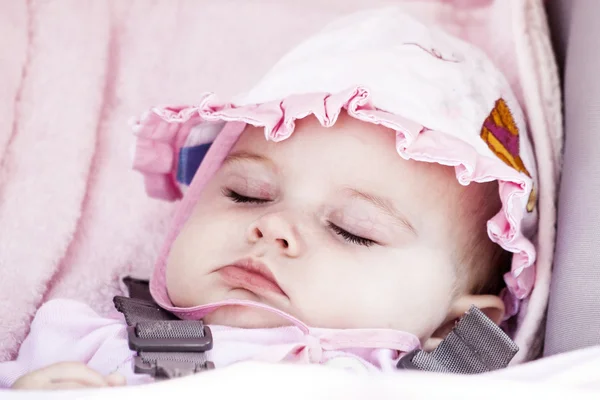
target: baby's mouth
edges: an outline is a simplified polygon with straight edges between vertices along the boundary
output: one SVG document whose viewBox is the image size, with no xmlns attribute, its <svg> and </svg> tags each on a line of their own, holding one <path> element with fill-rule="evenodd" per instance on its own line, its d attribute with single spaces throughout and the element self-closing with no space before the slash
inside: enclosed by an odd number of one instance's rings
<svg viewBox="0 0 600 400">
<path fill-rule="evenodd" d="M 248 290 L 257 294 L 276 294 L 288 297 L 279 285 L 275 277 L 269 268 L 264 263 L 250 258 L 246 258 L 229 265 L 222 267 L 217 271 L 223 280 L 233 286 Z"/>
</svg>

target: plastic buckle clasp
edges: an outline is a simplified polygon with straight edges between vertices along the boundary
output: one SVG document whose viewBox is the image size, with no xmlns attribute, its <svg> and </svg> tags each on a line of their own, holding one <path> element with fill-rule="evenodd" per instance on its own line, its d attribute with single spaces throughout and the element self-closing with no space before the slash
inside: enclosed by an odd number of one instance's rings
<svg viewBox="0 0 600 400">
<path fill-rule="evenodd" d="M 205 352 L 211 350 L 213 346 L 213 339 L 211 329 L 206 325 L 203 326 L 204 337 L 182 338 L 140 338 L 137 334 L 137 324 L 127 328 L 128 336 L 129 348 L 137 352 Z"/>
<path fill-rule="evenodd" d="M 207 361 L 202 365 L 195 365 L 190 362 L 171 360 L 158 360 L 150 362 L 143 360 L 141 356 L 135 356 L 133 359 L 133 369 L 135 374 L 146 374 L 158 379 L 167 379 L 186 376 L 205 371 L 214 369 L 215 367 L 213 362 Z"/>
</svg>

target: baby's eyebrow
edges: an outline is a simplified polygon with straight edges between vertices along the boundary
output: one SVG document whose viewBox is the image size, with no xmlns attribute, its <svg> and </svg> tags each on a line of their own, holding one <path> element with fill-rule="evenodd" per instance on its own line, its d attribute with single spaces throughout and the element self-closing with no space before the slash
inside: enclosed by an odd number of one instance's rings
<svg viewBox="0 0 600 400">
<path fill-rule="evenodd" d="M 273 168 L 274 164 L 272 160 L 262 155 L 255 153 L 244 151 L 239 151 L 230 154 L 226 157 L 223 163 L 224 165 L 227 164 L 238 161 L 251 161 L 263 163 L 267 164 Z"/>
<path fill-rule="evenodd" d="M 352 197 L 360 198 L 372 204 L 388 215 L 396 220 L 410 232 L 417 237 L 418 234 L 416 230 L 409 220 L 398 210 L 390 200 L 385 198 L 381 197 L 352 188 L 347 188 L 348 191 Z"/>
</svg>

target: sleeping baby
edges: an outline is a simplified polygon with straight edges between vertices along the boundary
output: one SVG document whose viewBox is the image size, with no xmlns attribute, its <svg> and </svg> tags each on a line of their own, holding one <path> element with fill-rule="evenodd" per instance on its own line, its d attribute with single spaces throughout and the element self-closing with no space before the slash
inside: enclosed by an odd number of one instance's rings
<svg viewBox="0 0 600 400">
<path fill-rule="evenodd" d="M 204 357 L 217 368 L 248 360 L 322 364 L 359 371 L 394 371 L 399 360 L 413 349 L 433 350 L 473 305 L 506 330 L 517 313 L 519 302 L 530 293 L 536 252 L 530 239 L 536 223 L 535 163 L 522 112 L 505 78 L 479 49 L 394 9 L 359 12 L 332 24 L 285 55 L 255 87 L 226 103 L 207 93 L 196 106 L 153 108 L 135 123 L 137 145 L 133 167 L 142 173 L 149 196 L 170 200 L 181 199 L 149 285 L 152 296 L 160 308 L 184 320 L 202 320 L 212 331 L 214 346 Z M 110 386 L 151 382 L 151 377 L 134 373 L 131 365 L 136 353 L 127 346 L 127 325 L 120 314 L 100 316 L 83 303 L 58 298 L 41 306 L 15 360 L 0 364 L 0 386 L 24 389 L 51 389 Z"/>
</svg>

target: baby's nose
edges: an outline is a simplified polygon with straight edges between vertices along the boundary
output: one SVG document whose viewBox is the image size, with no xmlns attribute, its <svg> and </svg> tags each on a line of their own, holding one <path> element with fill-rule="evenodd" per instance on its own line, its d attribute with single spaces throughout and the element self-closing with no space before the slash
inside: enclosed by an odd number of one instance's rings
<svg viewBox="0 0 600 400">
<path fill-rule="evenodd" d="M 293 224 L 281 214 L 269 214 L 260 218 L 251 225 L 248 231 L 248 241 L 253 244 L 265 241 L 267 245 L 274 245 L 280 251 L 290 257 L 297 257 L 300 252 L 301 242 L 297 230 Z"/>
</svg>

